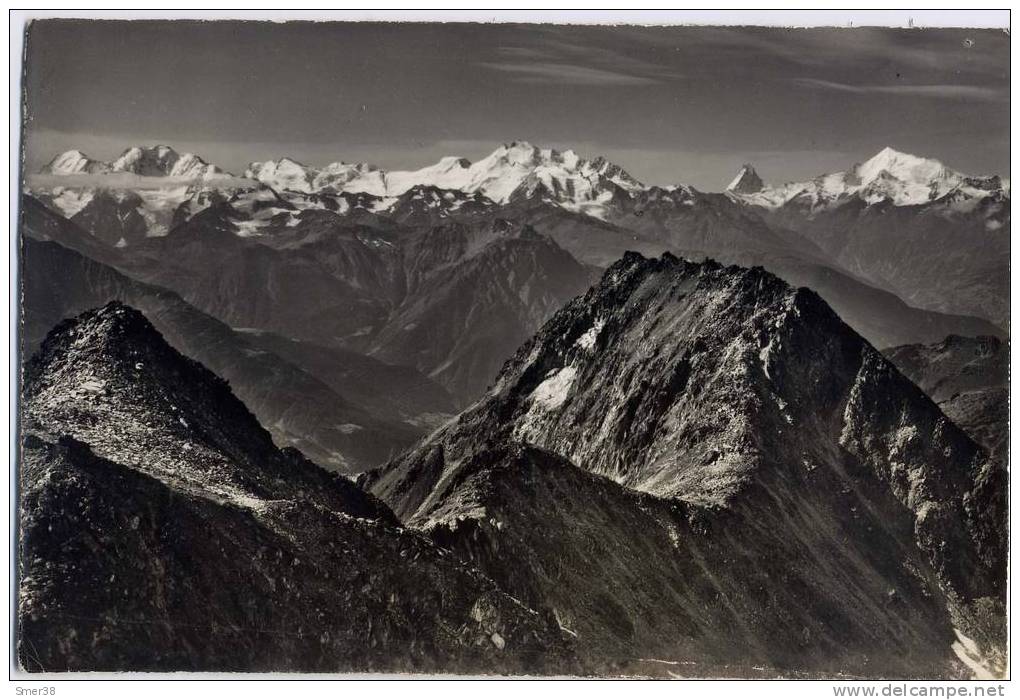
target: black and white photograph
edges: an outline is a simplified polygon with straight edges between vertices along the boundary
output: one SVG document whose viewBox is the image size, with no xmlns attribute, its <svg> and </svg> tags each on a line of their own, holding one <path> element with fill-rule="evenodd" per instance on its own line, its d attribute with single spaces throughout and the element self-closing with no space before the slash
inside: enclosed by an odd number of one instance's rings
<svg viewBox="0 0 1020 700">
<path fill-rule="evenodd" d="M 896 11 L 885 26 L 835 13 L 807 26 L 776 10 L 769 22 L 735 11 L 713 23 L 671 14 L 481 16 L 209 16 L 199 11 L 169 19 L 38 12 L 20 19 L 21 65 L 12 64 L 11 318 L 11 679 L 38 690 L 61 678 L 520 679 L 821 680 L 812 697 L 834 697 L 864 681 L 953 682 L 974 697 L 1007 693 L 1010 674 L 1010 37 L 1008 9 L 931 27 Z"/>
</svg>

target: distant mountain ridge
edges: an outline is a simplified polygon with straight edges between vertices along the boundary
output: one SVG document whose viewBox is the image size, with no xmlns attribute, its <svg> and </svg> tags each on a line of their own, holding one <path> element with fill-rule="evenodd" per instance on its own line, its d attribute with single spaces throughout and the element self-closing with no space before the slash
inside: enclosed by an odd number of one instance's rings
<svg viewBox="0 0 1020 700">
<path fill-rule="evenodd" d="M 955 170 L 934 159 L 917 157 L 886 148 L 874 157 L 847 170 L 820 176 L 812 180 L 771 187 L 756 182 L 754 187 L 731 188 L 726 194 L 734 201 L 760 213 L 770 226 L 791 229 L 818 245 L 837 266 L 901 297 L 911 306 L 949 313 L 983 316 L 1005 329 L 1009 325 L 1008 264 L 1010 249 L 1011 198 L 1009 181 L 995 176 L 970 176 Z"/>
<path fill-rule="evenodd" d="M 526 141 L 513 141 L 502 145 L 476 163 L 454 155 L 442 158 L 436 163 L 416 170 L 385 170 L 371 164 L 338 161 L 316 168 L 290 158 L 249 163 L 242 176 L 277 189 L 308 193 L 329 192 L 363 193 L 385 198 L 399 196 L 417 185 L 484 195 L 501 204 L 541 188 L 562 203 L 578 209 L 609 203 L 619 190 L 630 195 L 650 188 L 601 156 L 587 159 L 570 150 L 561 151 L 538 147 Z M 873 157 L 846 170 L 823 175 L 812 180 L 767 186 L 749 163 L 724 190 L 748 203 L 775 209 L 796 199 L 814 208 L 856 196 L 872 204 L 886 200 L 898 206 L 920 205 L 949 196 L 955 200 L 968 200 L 997 194 L 1009 198 L 1009 181 L 993 176 L 967 176 L 932 158 L 918 157 L 886 147 Z M 232 176 L 193 153 L 179 154 L 168 145 L 130 147 L 111 163 L 92 159 L 77 149 L 56 155 L 41 172 L 57 175 L 127 172 L 149 176 L 212 178 Z"/>
<path fill-rule="evenodd" d="M 428 186 L 467 193 L 481 193 L 499 204 L 542 186 L 563 197 L 563 201 L 579 205 L 611 198 L 615 187 L 630 191 L 642 189 L 642 185 L 620 168 L 601 158 L 586 161 L 571 150 L 560 152 L 553 149 L 541 149 L 526 142 L 515 141 L 501 146 L 488 156 L 474 163 L 459 157 L 445 157 L 435 164 L 415 171 L 386 171 L 364 163 L 357 164 L 333 163 L 320 169 L 308 167 L 289 159 L 250 164 L 244 175 L 276 188 L 313 192 L 325 190 L 363 192 L 382 197 L 396 197 L 416 186 Z"/>
<path fill-rule="evenodd" d="M 996 176 L 972 176 L 961 173 L 932 158 L 922 158 L 886 147 L 873 157 L 846 170 L 823 175 L 807 181 L 789 183 L 775 187 L 765 185 L 752 166 L 746 165 L 726 190 L 736 198 L 747 203 L 771 209 L 794 203 L 810 210 L 828 207 L 854 197 L 873 205 L 886 200 L 897 206 L 911 206 L 930 203 L 944 198 L 955 203 L 997 195 L 1009 198 L 1009 183 Z"/>
</svg>

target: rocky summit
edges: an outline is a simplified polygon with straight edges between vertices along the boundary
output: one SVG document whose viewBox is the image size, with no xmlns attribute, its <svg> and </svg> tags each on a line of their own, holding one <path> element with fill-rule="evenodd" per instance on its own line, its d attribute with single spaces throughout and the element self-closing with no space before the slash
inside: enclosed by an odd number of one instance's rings
<svg viewBox="0 0 1020 700">
<path fill-rule="evenodd" d="M 1005 473 L 924 394 L 808 290 L 792 288 L 764 270 L 627 254 L 586 294 L 567 305 L 509 359 L 485 398 L 410 452 L 361 480 L 406 522 L 465 557 L 526 603 L 548 602 L 582 651 L 618 668 L 639 668 L 648 658 L 710 670 L 724 663 L 809 674 L 954 675 L 962 669 L 951 648 L 959 633 L 995 650 L 1002 624 L 988 624 L 987 610 L 1001 610 L 1005 579 Z"/>
</svg>

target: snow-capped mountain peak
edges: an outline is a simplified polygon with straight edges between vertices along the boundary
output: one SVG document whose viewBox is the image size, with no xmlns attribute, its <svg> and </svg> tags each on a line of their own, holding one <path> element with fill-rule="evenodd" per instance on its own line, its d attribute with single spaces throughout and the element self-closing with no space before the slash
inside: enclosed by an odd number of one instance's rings
<svg viewBox="0 0 1020 700">
<path fill-rule="evenodd" d="M 958 174 L 949 169 L 938 160 L 920 157 L 898 151 L 890 147 L 886 147 L 874 156 L 855 168 L 856 172 L 863 182 L 869 182 L 881 176 L 883 172 L 887 173 L 905 182 L 929 182 L 950 177 Z"/>
<path fill-rule="evenodd" d="M 86 174 L 95 174 L 109 172 L 111 167 L 109 163 L 93 159 L 78 149 L 72 149 L 57 155 L 42 170 L 43 174 L 65 175 Z"/>
<path fill-rule="evenodd" d="M 618 166 L 601 157 L 589 160 L 580 157 L 572 150 L 540 149 L 527 142 L 512 142 L 501 146 L 488 156 L 474 164 L 470 169 L 469 191 L 479 191 L 497 202 L 506 202 L 514 192 L 535 191 L 540 186 L 557 201 L 570 207 L 578 207 L 612 197 L 617 187 L 633 191 L 644 187 Z"/>
<path fill-rule="evenodd" d="M 122 172 L 151 177 L 168 177 L 198 179 L 208 179 L 230 176 L 226 172 L 214 165 L 208 163 L 200 157 L 192 153 L 181 154 L 171 147 L 164 145 L 148 146 L 136 146 L 128 148 L 113 163 L 110 169 L 114 172 Z"/>
<path fill-rule="evenodd" d="M 163 145 L 158 145 L 150 147 L 141 147 L 137 146 L 129 148 L 113 162 L 113 170 L 117 172 L 129 172 L 146 176 L 163 176 L 168 175 L 180 156 L 173 148 Z"/>
<path fill-rule="evenodd" d="M 445 172 L 454 171 L 458 169 L 466 169 L 472 166 L 471 160 L 455 156 L 442 157 L 432 168 L 436 170 Z"/>
<path fill-rule="evenodd" d="M 192 179 L 211 179 L 229 177 L 230 174 L 192 153 L 180 154 L 171 147 L 164 145 L 150 146 L 134 146 L 127 149 L 112 163 L 93 159 L 77 149 L 68 150 L 58 155 L 46 166 L 41 170 L 41 174 L 54 175 L 102 175 L 110 173 L 127 173 L 148 177 L 168 177 Z"/>
<path fill-rule="evenodd" d="M 897 204 L 914 204 L 940 198 L 959 185 L 964 179 L 963 175 L 948 168 L 938 160 L 919 157 L 897 151 L 887 147 L 870 159 L 855 167 L 851 173 L 859 180 L 864 198 L 870 201 L 878 199 L 890 199 Z"/>
<path fill-rule="evenodd" d="M 535 163 L 541 156 L 541 150 L 526 141 L 514 141 L 507 144 L 504 144 L 495 150 L 492 155 L 498 158 L 503 159 L 511 163 L 516 163 L 526 165 Z"/>
<path fill-rule="evenodd" d="M 244 173 L 244 177 L 255 179 L 276 189 L 286 189 L 303 192 L 309 192 L 313 181 L 318 172 L 289 157 L 284 157 L 279 159 L 259 162 L 251 162 Z"/>
<path fill-rule="evenodd" d="M 759 192 L 764 188 L 764 184 L 752 164 L 744 164 L 732 182 L 727 186 L 726 190 L 740 194 L 750 194 Z"/>
<path fill-rule="evenodd" d="M 533 145 L 526 141 L 513 141 L 499 147 L 489 156 L 479 162 L 503 162 L 526 167 L 530 167 L 558 165 L 571 170 L 576 169 L 583 160 L 571 149 L 561 152 L 551 148 L 543 149 Z"/>
</svg>

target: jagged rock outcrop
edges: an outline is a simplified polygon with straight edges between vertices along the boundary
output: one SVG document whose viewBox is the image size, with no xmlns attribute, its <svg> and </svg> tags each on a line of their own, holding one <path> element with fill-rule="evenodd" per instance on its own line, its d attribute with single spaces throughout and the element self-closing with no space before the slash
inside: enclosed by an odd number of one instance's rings
<svg viewBox="0 0 1020 700">
<path fill-rule="evenodd" d="M 941 342 L 930 345 L 908 345 L 886 349 L 884 353 L 896 367 L 934 400 L 948 417 L 988 450 L 997 460 L 1004 461 L 1008 458 L 1009 408 L 1009 346 L 998 338 L 987 336 L 969 338 L 951 335 Z"/>
</svg>

